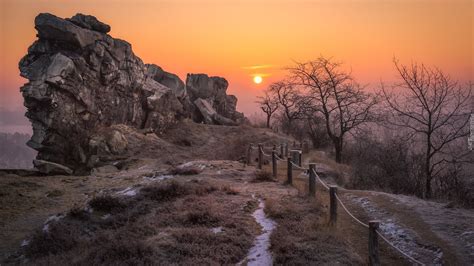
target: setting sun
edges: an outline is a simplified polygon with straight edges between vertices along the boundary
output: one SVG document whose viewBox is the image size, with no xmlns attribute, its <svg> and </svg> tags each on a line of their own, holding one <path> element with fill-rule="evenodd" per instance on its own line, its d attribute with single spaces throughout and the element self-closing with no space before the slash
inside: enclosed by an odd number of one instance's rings
<svg viewBox="0 0 474 266">
<path fill-rule="evenodd" d="M 262 77 L 260 76 L 255 76 L 253 79 L 254 83 L 259 84 L 263 81 Z"/>
</svg>

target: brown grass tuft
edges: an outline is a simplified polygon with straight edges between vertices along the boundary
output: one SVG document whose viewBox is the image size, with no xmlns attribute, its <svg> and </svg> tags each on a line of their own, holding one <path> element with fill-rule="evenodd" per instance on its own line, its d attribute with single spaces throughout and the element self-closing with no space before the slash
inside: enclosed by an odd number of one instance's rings
<svg viewBox="0 0 474 266">
<path fill-rule="evenodd" d="M 221 190 L 227 194 L 228 195 L 238 195 L 239 193 L 239 191 L 229 186 L 224 186 L 220 188 L 222 189 Z"/>
<path fill-rule="evenodd" d="M 146 198 L 156 201 L 169 201 L 174 199 L 178 197 L 187 195 L 191 192 L 189 187 L 183 184 L 179 183 L 175 181 L 170 181 L 172 182 L 151 186 L 145 187 L 141 189 L 141 194 Z"/>
<path fill-rule="evenodd" d="M 170 174 L 175 175 L 196 175 L 202 172 L 203 171 L 199 168 L 195 167 L 176 167 L 170 170 Z"/>
<path fill-rule="evenodd" d="M 269 172 L 265 170 L 257 170 L 255 174 L 255 179 L 254 177 L 253 182 L 274 182 L 276 181 L 273 177 L 272 173 Z"/>
<path fill-rule="evenodd" d="M 122 210 L 125 206 L 121 201 L 119 198 L 113 197 L 109 195 L 101 195 L 103 196 L 98 196 L 89 201 L 89 206 L 95 210 L 98 211 L 105 212 L 109 212 Z"/>
</svg>

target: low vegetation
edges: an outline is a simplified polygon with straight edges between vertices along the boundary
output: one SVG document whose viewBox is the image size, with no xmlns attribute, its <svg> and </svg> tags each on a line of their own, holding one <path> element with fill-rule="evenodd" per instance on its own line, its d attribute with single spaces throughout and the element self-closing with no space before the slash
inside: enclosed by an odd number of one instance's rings
<svg viewBox="0 0 474 266">
<path fill-rule="evenodd" d="M 279 265 L 304 265 L 315 264 L 334 265 L 338 264 L 347 265 L 364 265 L 363 261 L 337 231 L 327 225 L 326 212 L 323 207 L 310 199 L 301 197 L 289 196 L 279 200 L 266 200 L 265 212 L 278 224 L 277 228 L 273 233 L 271 237 L 271 249 L 274 256 L 274 264 Z"/>
<path fill-rule="evenodd" d="M 238 192 L 228 186 L 219 187 L 207 182 L 192 180 L 184 182 L 170 181 L 144 187 L 136 197 L 116 197 L 108 195 L 98 196 L 92 199 L 88 204 L 92 211 L 77 207 L 70 210 L 65 217 L 49 222 L 45 227 L 38 230 L 29 240 L 28 245 L 24 246 L 21 252 L 30 263 L 42 265 L 55 264 L 81 264 L 96 265 L 100 264 L 117 265 L 184 264 L 235 264 L 244 258 L 252 243 L 257 230 L 249 209 L 241 208 L 247 202 L 246 198 L 238 196 Z M 231 200 L 225 200 L 224 195 L 233 195 Z M 212 228 L 221 228 L 218 232 Z M 22 261 L 19 256 L 16 262 Z"/>
<path fill-rule="evenodd" d="M 255 178 L 252 180 L 255 182 L 274 182 L 276 181 L 273 177 L 272 173 L 268 171 L 264 170 L 257 170 L 255 174 Z"/>
</svg>

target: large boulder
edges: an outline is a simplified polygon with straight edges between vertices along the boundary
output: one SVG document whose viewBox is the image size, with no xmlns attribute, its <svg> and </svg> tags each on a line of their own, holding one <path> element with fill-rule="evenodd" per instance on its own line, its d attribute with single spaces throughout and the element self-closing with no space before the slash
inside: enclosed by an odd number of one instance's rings
<svg viewBox="0 0 474 266">
<path fill-rule="evenodd" d="M 65 166 L 56 163 L 43 160 L 34 160 L 33 163 L 34 167 L 41 173 L 49 175 L 70 175 L 74 172 L 71 169 Z"/>
<path fill-rule="evenodd" d="M 183 81 L 175 74 L 164 71 L 162 68 L 154 64 L 147 64 L 147 76 L 151 78 L 161 84 L 171 89 L 176 96 L 180 99 L 184 99 L 187 95 L 185 85 Z"/>
<path fill-rule="evenodd" d="M 157 65 L 146 65 L 133 53 L 131 45 L 126 41 L 114 38 L 107 34 L 110 30 L 110 26 L 89 15 L 78 14 L 69 19 L 64 19 L 43 12 L 36 17 L 35 22 L 38 39 L 29 47 L 28 52 L 19 63 L 20 75 L 29 80 L 21 89 L 27 109 L 26 115 L 32 123 L 33 135 L 28 145 L 38 151 L 37 159 L 62 165 L 75 170 L 85 170 L 96 167 L 101 157 L 123 154 L 127 151 L 127 141 L 115 133 L 109 136 L 107 129 L 120 124 L 139 130 L 153 131 L 158 133 L 185 117 L 191 117 L 198 122 L 202 121 L 203 115 L 193 102 L 199 98 L 206 100 L 217 113 L 210 123 L 219 124 L 233 124 L 238 114 L 235 110 L 236 98 L 226 95 L 227 81 L 222 78 L 190 74 L 185 86 L 178 76 L 165 71 Z"/>
<path fill-rule="evenodd" d="M 21 59 L 19 66 L 21 75 L 29 80 L 21 89 L 24 99 L 24 103 L 28 110 L 26 116 L 31 120 L 34 133 L 28 145 L 38 151 L 37 159 L 58 163 L 73 169 L 94 166 L 89 164 L 91 156 L 96 155 L 98 149 L 92 143 L 91 138 L 98 129 L 116 124 L 124 124 L 139 129 L 149 125 L 159 127 L 160 123 L 153 120 L 153 112 L 164 114 L 174 113 L 180 109 L 179 102 L 170 89 L 160 85 L 150 85 L 146 75 L 146 68 L 141 59 L 135 56 L 129 43 L 104 34 L 109 30 L 107 25 L 92 17 L 79 14 L 68 20 L 62 19 L 50 14 L 41 14 L 34 20 L 39 39 L 34 42 L 28 50 L 28 54 Z M 164 93 L 165 97 L 161 96 L 161 89 L 171 93 Z M 114 153 L 113 149 L 109 152 Z"/>
<path fill-rule="evenodd" d="M 80 27 L 95 31 L 97 31 L 103 33 L 107 33 L 111 30 L 110 26 L 100 21 L 95 17 L 90 15 L 86 15 L 79 13 L 69 19 L 65 19 L 79 26 Z"/>
<path fill-rule="evenodd" d="M 236 122 L 217 113 L 208 101 L 200 98 L 199 98 L 194 101 L 195 105 L 199 111 L 202 117 L 202 122 L 206 123 L 207 124 L 230 125 L 237 125 L 237 123 Z"/>
<path fill-rule="evenodd" d="M 239 122 L 243 116 L 243 114 L 236 111 L 237 98 L 235 96 L 226 94 L 228 86 L 227 80 L 221 77 L 210 77 L 205 74 L 188 74 L 186 81 L 186 88 L 189 100 L 195 104 L 197 99 L 202 99 L 208 102 L 213 109 L 222 117 L 232 120 L 235 122 Z M 200 122 L 201 116 L 199 115 L 200 109 L 194 109 L 193 118 L 196 122 Z"/>
</svg>

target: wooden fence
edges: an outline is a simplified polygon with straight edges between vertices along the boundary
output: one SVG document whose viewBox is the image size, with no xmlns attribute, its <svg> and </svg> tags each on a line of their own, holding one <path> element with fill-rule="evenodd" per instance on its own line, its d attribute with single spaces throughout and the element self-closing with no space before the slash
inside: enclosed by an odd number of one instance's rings
<svg viewBox="0 0 474 266">
<path fill-rule="evenodd" d="M 287 169 L 287 183 L 293 186 L 293 170 L 297 169 L 305 171 L 308 175 L 308 197 L 316 197 L 316 181 L 319 181 L 324 188 L 329 192 L 330 204 L 330 224 L 335 225 L 337 222 L 337 212 L 338 204 L 351 217 L 353 221 L 368 229 L 368 257 L 369 265 L 380 265 L 378 237 L 385 241 L 390 246 L 401 254 L 413 263 L 419 265 L 424 265 L 424 264 L 407 254 L 392 243 L 378 230 L 380 222 L 377 220 L 372 220 L 367 224 L 356 218 L 343 202 L 337 193 L 337 186 L 329 186 L 323 182 L 317 173 L 315 163 L 309 163 L 307 167 L 303 167 L 302 160 L 303 153 L 309 153 L 309 145 L 306 141 L 299 144 L 294 142 L 291 150 L 288 143 L 283 143 L 277 146 L 269 147 L 264 147 L 263 144 L 254 145 L 250 143 L 247 154 L 247 164 L 252 163 L 252 150 L 257 149 L 258 154 L 257 161 L 257 168 L 262 169 L 265 156 L 269 158 L 272 165 L 272 176 L 277 179 L 278 163 L 286 161 Z M 272 149 L 270 154 L 265 153 L 264 149 Z"/>
</svg>

